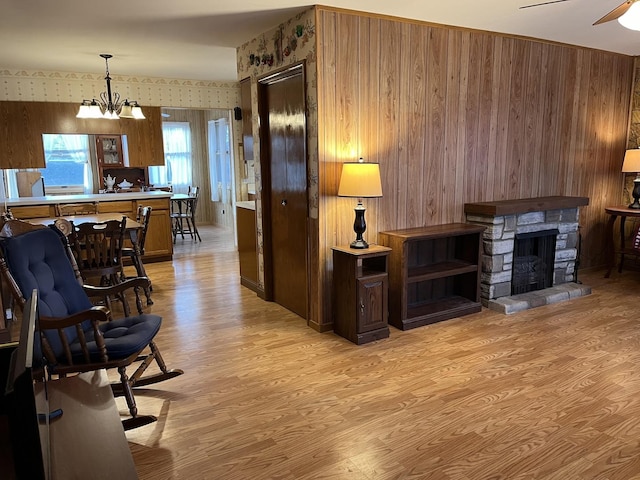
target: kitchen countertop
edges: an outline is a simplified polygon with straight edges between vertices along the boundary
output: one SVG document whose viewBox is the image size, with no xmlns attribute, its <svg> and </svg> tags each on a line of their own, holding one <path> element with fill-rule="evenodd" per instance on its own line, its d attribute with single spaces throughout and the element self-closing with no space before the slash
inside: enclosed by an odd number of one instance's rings
<svg viewBox="0 0 640 480">
<path fill-rule="evenodd" d="M 253 210 L 255 210 L 256 209 L 255 200 L 253 201 L 240 201 L 236 202 L 236 206 L 242 208 Z"/>
<path fill-rule="evenodd" d="M 35 197 L 27 197 L 8 199 L 6 205 L 10 207 L 15 206 L 40 205 L 63 203 L 75 203 L 100 202 L 104 202 L 128 200 L 136 200 L 154 198 L 171 198 L 172 192 L 156 191 L 150 192 L 138 192 L 116 193 L 69 195 L 50 195 Z"/>
</svg>

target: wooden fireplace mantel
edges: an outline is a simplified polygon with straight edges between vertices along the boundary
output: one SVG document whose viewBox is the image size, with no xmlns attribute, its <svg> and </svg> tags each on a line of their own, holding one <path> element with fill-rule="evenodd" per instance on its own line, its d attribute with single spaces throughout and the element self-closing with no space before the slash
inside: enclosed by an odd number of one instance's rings
<svg viewBox="0 0 640 480">
<path fill-rule="evenodd" d="M 547 197 L 542 197 L 508 200 L 492 201 L 488 202 L 468 203 L 464 204 L 464 212 L 467 214 L 472 214 L 488 216 L 501 216 L 542 211 L 574 208 L 589 205 L 589 197 L 561 196 L 549 196 Z"/>
</svg>

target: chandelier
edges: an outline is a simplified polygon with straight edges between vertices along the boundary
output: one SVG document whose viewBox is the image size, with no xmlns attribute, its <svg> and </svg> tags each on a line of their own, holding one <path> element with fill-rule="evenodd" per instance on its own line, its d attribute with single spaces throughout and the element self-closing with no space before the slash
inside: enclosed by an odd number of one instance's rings
<svg viewBox="0 0 640 480">
<path fill-rule="evenodd" d="M 105 58 L 106 70 L 106 74 L 105 78 L 106 82 L 107 90 L 99 94 L 99 99 L 83 100 L 76 116 L 78 118 L 97 118 L 116 119 L 123 118 L 146 119 L 137 101 L 130 101 L 126 98 L 123 103 L 120 100 L 120 94 L 111 90 L 111 78 L 109 72 L 108 59 L 112 58 L 112 54 L 100 54 L 100 57 Z"/>
</svg>

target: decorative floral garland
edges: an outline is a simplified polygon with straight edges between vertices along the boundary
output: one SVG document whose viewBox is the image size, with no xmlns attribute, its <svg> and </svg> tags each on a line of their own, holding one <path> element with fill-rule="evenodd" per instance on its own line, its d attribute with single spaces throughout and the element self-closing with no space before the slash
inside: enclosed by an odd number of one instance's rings
<svg viewBox="0 0 640 480">
<path fill-rule="evenodd" d="M 282 28 L 278 29 L 274 35 L 273 40 L 273 53 L 267 52 L 260 54 L 250 53 L 248 57 L 250 66 L 253 65 L 257 66 L 264 65 L 272 66 L 275 62 L 277 65 L 281 64 L 284 58 L 292 54 L 298 47 L 300 41 L 300 46 L 304 46 L 314 34 L 314 26 L 298 24 L 292 29 L 292 33 L 285 38 L 283 34 Z M 258 50 L 267 50 L 266 45 L 263 44 L 258 47 Z"/>
</svg>

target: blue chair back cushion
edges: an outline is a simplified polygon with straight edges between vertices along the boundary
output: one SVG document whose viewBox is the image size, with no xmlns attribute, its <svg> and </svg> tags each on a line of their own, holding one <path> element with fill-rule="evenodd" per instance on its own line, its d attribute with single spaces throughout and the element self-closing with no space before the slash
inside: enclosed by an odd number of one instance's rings
<svg viewBox="0 0 640 480">
<path fill-rule="evenodd" d="M 89 309 L 93 306 L 76 277 L 59 233 L 52 229 L 43 228 L 16 236 L 2 239 L 1 243 L 7 265 L 25 299 L 34 288 L 39 291 L 39 315 L 46 317 L 64 317 Z M 100 328 L 104 335 L 107 352 L 110 360 L 125 358 L 145 348 L 160 329 L 161 316 L 145 314 L 104 323 Z M 76 329 L 72 326 L 65 329 L 65 334 L 71 346 L 74 361 L 82 362 L 81 348 L 78 342 Z M 61 359 L 63 348 L 56 331 L 45 331 L 44 333 L 57 358 Z M 94 362 L 99 360 L 96 350 L 90 321 L 85 321 L 82 325 Z"/>
<path fill-rule="evenodd" d="M 43 228 L 13 237 L 2 239 L 4 254 L 9 270 L 26 299 L 33 289 L 38 289 L 39 306 L 39 315 L 51 317 L 64 317 L 92 307 L 91 303 L 76 277 L 64 246 L 59 236 L 53 229 Z"/>
</svg>

